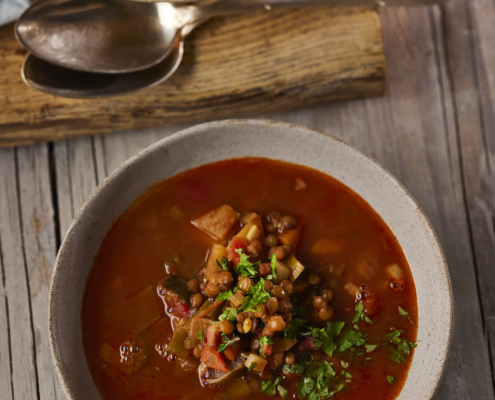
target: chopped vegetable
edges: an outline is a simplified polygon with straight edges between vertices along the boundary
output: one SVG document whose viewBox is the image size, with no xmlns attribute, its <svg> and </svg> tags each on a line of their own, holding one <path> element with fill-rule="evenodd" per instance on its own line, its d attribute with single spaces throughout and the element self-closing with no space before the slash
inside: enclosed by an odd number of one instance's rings
<svg viewBox="0 0 495 400">
<path fill-rule="evenodd" d="M 220 264 L 217 259 L 216 261 L 217 267 L 225 271 L 227 271 L 229 270 L 228 266 L 228 262 L 227 258 L 223 257 L 222 256 L 222 260 Z"/>
<path fill-rule="evenodd" d="M 335 240 L 327 239 L 318 239 L 313 245 L 311 249 L 311 253 L 320 255 L 327 254 L 338 254 L 343 250 L 341 242 Z"/>
<path fill-rule="evenodd" d="M 160 313 L 158 308 L 156 291 L 150 285 L 123 305 L 126 311 L 126 318 L 133 321 L 133 333 L 138 334 L 160 319 Z"/>
<path fill-rule="evenodd" d="M 352 323 L 356 323 L 360 320 L 362 320 L 366 322 L 371 325 L 372 324 L 373 324 L 372 320 L 363 312 L 364 308 L 364 307 L 363 303 L 358 303 L 355 308 L 355 315 L 353 320 Z"/>
<path fill-rule="evenodd" d="M 238 249 L 235 251 L 239 254 L 240 258 L 240 259 L 236 268 L 236 273 L 245 276 L 249 277 L 253 277 L 256 276 L 257 272 L 258 272 L 256 268 L 260 264 L 259 262 L 255 263 L 251 263 L 249 260 L 249 255 L 246 254 L 243 250 L 244 249 Z"/>
<path fill-rule="evenodd" d="M 285 245 L 289 245 L 295 248 L 299 240 L 301 233 L 302 229 L 302 225 L 298 225 L 295 229 L 288 230 L 282 233 L 278 234 L 278 239 L 281 244 Z"/>
<path fill-rule="evenodd" d="M 404 275 L 403 272 L 400 267 L 396 264 L 393 264 L 386 267 L 385 270 L 391 278 L 398 280 L 402 280 Z"/>
<path fill-rule="evenodd" d="M 227 250 L 225 247 L 217 244 L 213 244 L 210 250 L 207 261 L 206 268 L 206 272 L 205 276 L 208 280 L 212 274 L 218 271 L 217 263 L 222 263 L 223 258 L 227 258 L 228 255 Z"/>
<path fill-rule="evenodd" d="M 191 223 L 214 238 L 219 240 L 223 240 L 232 228 L 239 218 L 239 214 L 236 213 L 231 206 L 225 205 L 211 211 L 192 221 Z"/>
<path fill-rule="evenodd" d="M 228 336 L 223 333 L 221 333 L 221 334 L 223 341 L 218 347 L 217 350 L 220 353 L 227 349 L 230 346 L 236 342 L 237 342 L 241 339 L 237 336 L 232 334 L 232 338 L 226 337 Z"/>
<path fill-rule="evenodd" d="M 286 339 L 279 337 L 273 337 L 272 340 L 273 344 L 272 351 L 274 353 L 284 352 L 289 350 L 298 342 L 294 339 Z"/>
<path fill-rule="evenodd" d="M 200 361 L 207 365 L 208 367 L 213 368 L 226 373 L 228 372 L 225 362 L 220 354 L 215 347 L 205 347 L 202 351 Z"/>
<path fill-rule="evenodd" d="M 262 372 L 267 364 L 267 360 L 264 358 L 256 354 L 249 354 L 249 355 L 245 363 L 246 367 L 250 369 L 255 371 Z"/>
<path fill-rule="evenodd" d="M 165 289 L 173 293 L 179 297 L 184 303 L 189 304 L 191 295 L 193 294 L 189 288 L 186 281 L 180 278 L 176 275 L 172 273 L 166 283 Z"/>
<path fill-rule="evenodd" d="M 266 336 L 263 336 L 260 340 L 259 342 L 261 347 L 260 350 L 260 356 L 261 354 L 264 358 L 265 357 L 271 354 L 273 341 L 272 339 Z"/>
<path fill-rule="evenodd" d="M 387 382 L 392 385 L 395 381 L 395 378 L 394 377 L 389 375 L 388 377 L 387 375 Z"/>
<path fill-rule="evenodd" d="M 292 271 L 289 281 L 293 282 L 297 279 L 304 270 L 305 267 L 301 264 L 293 254 L 291 254 L 283 260 L 286 266 L 287 265 Z"/>
</svg>

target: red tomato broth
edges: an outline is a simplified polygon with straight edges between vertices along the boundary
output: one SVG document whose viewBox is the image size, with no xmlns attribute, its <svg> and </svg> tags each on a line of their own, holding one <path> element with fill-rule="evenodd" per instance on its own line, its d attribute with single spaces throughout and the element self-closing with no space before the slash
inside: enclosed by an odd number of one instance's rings
<svg viewBox="0 0 495 400">
<path fill-rule="evenodd" d="M 88 365 L 98 389 L 104 399 L 213 399 L 223 389 L 211 390 L 201 387 L 197 371 L 183 372 L 175 363 L 161 357 L 155 349 L 156 344 L 163 341 L 173 333 L 161 301 L 157 294 L 156 305 L 163 320 L 137 335 L 133 331 L 136 321 L 127 318 L 125 304 L 149 285 L 155 289 L 165 276 L 164 263 L 171 254 L 179 252 L 185 262 L 178 274 L 187 280 L 202 265 L 213 240 L 191 224 L 191 220 L 223 204 L 229 204 L 237 210 L 255 211 L 263 216 L 274 210 L 285 211 L 305 222 L 297 252 L 298 258 L 307 269 L 324 262 L 346 266 L 342 277 L 337 280 L 339 287 L 350 281 L 359 286 L 363 284 L 380 298 L 383 306 L 373 325 L 359 324 L 360 329 L 369 335 L 368 344 L 380 344 L 383 335 L 395 329 L 404 329 L 403 337 L 415 343 L 417 332 L 417 301 L 413 278 L 399 243 L 384 222 L 362 198 L 335 179 L 312 169 L 283 162 L 250 158 L 224 161 L 203 166 L 177 175 L 154 186 L 131 206 L 115 223 L 103 241 L 88 280 L 81 313 L 83 340 Z M 346 391 L 338 394 L 338 399 L 362 399 L 364 393 L 367 399 L 393 399 L 401 392 L 413 357 L 413 351 L 405 363 L 397 364 L 390 360 L 390 354 L 385 348 L 379 347 L 370 354 L 372 361 L 364 368 L 347 368 L 353 377 Z M 136 340 L 147 355 L 147 361 L 139 371 L 128 375 L 109 365 L 97 354 L 104 342 L 116 349 L 128 339 Z M 351 326 L 356 301 L 345 289 L 336 290 L 332 303 L 337 311 L 332 321 L 344 321 Z M 402 293 L 393 293 L 383 271 L 386 265 L 399 264 L 405 276 L 406 290 Z M 373 260 L 378 267 L 377 275 L 366 281 L 357 276 L 356 261 L 363 256 Z M 341 249 L 334 254 L 316 255 L 311 253 L 312 245 L 321 238 L 332 239 L 339 243 Z M 294 191 L 295 178 L 301 178 L 308 186 L 302 190 Z M 398 315 L 398 306 L 408 311 L 415 324 Z M 254 399 L 266 399 L 272 397 L 261 393 L 248 395 Z M 181 210 L 180 218 L 172 216 L 170 210 L 175 206 Z M 388 374 L 397 378 L 394 384 L 387 383 Z M 340 375 L 341 368 L 334 367 Z"/>
</svg>

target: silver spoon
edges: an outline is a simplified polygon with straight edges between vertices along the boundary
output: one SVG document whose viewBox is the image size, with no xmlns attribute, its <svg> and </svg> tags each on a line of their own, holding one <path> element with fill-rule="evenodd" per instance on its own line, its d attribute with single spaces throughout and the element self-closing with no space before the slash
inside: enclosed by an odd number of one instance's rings
<svg viewBox="0 0 495 400">
<path fill-rule="evenodd" d="M 140 90 L 154 86 L 164 81 L 176 71 L 182 59 L 184 48 L 184 38 L 192 31 L 196 25 L 184 27 L 166 58 L 157 64 L 147 69 L 128 73 L 116 74 L 95 73 L 73 70 L 49 63 L 31 54 L 27 56 L 21 68 L 21 74 L 24 81 L 28 86 L 43 92 L 61 97 L 95 99 L 120 96 L 133 93 Z"/>
<path fill-rule="evenodd" d="M 204 5 L 181 6 L 169 3 L 151 2 L 140 2 L 121 0 L 43 0 L 32 5 L 18 19 L 15 29 L 17 38 L 26 49 L 36 57 L 56 65 L 81 71 L 105 73 L 128 73 L 146 69 L 158 64 L 165 59 L 173 48 L 178 36 L 184 35 L 184 26 L 198 26 L 197 21 L 204 21 L 214 16 L 268 7 L 263 0 L 218 0 L 211 3 L 199 2 Z M 330 0 L 270 0 L 271 4 L 284 7 L 328 5 Z M 346 0 L 347 2 L 368 3 L 374 0 Z"/>
</svg>

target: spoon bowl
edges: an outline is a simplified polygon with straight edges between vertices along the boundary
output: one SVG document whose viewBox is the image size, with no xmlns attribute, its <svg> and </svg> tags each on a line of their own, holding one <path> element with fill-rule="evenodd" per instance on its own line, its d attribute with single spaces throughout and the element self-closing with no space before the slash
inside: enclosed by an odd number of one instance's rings
<svg viewBox="0 0 495 400">
<path fill-rule="evenodd" d="M 161 63 L 173 49 L 183 26 L 186 22 L 181 10 L 168 3 L 149 3 L 120 0 L 44 0 L 32 5 L 17 21 L 15 29 L 18 40 L 37 58 L 62 67 L 81 71 L 101 73 L 129 73 L 146 69 Z"/>
<path fill-rule="evenodd" d="M 145 70 L 119 74 L 112 74 L 96 73 L 73 70 L 49 63 L 30 53 L 26 58 L 21 69 L 22 78 L 27 85 L 39 91 L 58 96 L 64 97 L 90 99 L 114 97 L 128 94 L 157 85 L 172 75 L 178 67 L 183 57 L 184 40 L 178 36 L 169 54 L 159 63 Z"/>
</svg>

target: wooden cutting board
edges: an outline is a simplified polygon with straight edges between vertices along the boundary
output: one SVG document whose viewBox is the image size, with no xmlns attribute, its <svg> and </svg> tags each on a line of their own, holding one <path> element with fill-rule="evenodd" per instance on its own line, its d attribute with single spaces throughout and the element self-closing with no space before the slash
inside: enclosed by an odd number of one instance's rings
<svg viewBox="0 0 495 400">
<path fill-rule="evenodd" d="M 385 90 L 385 61 L 378 13 L 373 7 L 333 8 L 279 10 L 216 18 L 201 26 L 187 38 L 184 60 L 176 73 L 164 83 L 139 93 L 111 99 L 91 100 L 68 99 L 41 93 L 24 85 L 20 75 L 20 66 L 27 52 L 15 41 L 12 24 L 0 28 L 0 147 L 30 144 L 36 142 L 107 133 L 117 130 L 126 130 L 208 120 L 272 113 L 334 100 L 383 95 Z"/>
</svg>

